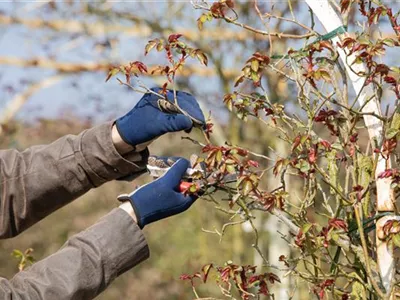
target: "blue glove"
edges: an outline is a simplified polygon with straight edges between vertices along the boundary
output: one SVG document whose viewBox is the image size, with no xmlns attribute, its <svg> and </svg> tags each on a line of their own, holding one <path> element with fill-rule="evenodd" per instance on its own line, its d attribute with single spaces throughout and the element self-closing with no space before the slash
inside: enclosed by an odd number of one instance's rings
<svg viewBox="0 0 400 300">
<path fill-rule="evenodd" d="M 118 197 L 118 200 L 123 201 L 130 201 L 137 217 L 139 227 L 142 228 L 148 224 L 159 220 L 182 212 L 188 209 L 194 202 L 198 198 L 194 195 L 185 195 L 179 192 L 179 185 L 186 170 L 190 165 L 188 160 L 181 158 L 161 177 L 150 183 L 142 186 L 130 194 L 128 195 L 122 195 Z"/>
<path fill-rule="evenodd" d="M 185 115 L 171 109 L 166 112 L 165 107 L 165 101 L 169 105 L 174 102 L 174 98 L 173 91 L 167 90 L 166 98 L 169 102 L 162 99 L 152 93 L 145 94 L 133 109 L 127 114 L 116 121 L 116 126 L 120 135 L 125 142 L 133 146 L 148 142 L 166 133 L 179 131 L 183 130 L 190 131 L 194 125 L 201 126 L 205 126 L 205 118 L 195 98 L 188 93 L 177 91 L 177 101 L 180 108 L 188 114 Z M 152 88 L 151 90 L 158 93 L 162 91 L 160 88 Z"/>
</svg>

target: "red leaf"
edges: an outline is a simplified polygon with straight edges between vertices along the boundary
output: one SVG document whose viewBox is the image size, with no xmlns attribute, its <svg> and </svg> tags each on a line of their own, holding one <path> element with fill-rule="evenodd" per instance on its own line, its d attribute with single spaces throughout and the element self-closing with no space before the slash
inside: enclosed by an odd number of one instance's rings
<svg viewBox="0 0 400 300">
<path fill-rule="evenodd" d="M 340 3 L 341 12 L 342 14 L 348 10 L 350 6 L 350 2 L 351 4 L 350 0 L 341 0 Z"/>
<path fill-rule="evenodd" d="M 396 85 L 397 83 L 396 79 L 393 77 L 389 76 L 385 76 L 384 79 L 385 82 L 392 85 Z"/>
<path fill-rule="evenodd" d="M 350 37 L 346 37 L 348 38 L 345 38 L 341 44 L 338 45 L 342 48 L 351 47 L 356 41 L 356 40 Z"/>
<path fill-rule="evenodd" d="M 176 42 L 181 36 L 182 38 L 182 34 L 171 34 L 170 36 L 169 34 L 168 41 L 170 43 Z"/>
<path fill-rule="evenodd" d="M 265 109 L 266 116 L 273 115 L 274 113 L 274 111 L 270 108 L 265 108 L 264 111 Z"/>
<path fill-rule="evenodd" d="M 398 170 L 396 169 L 388 169 L 384 171 L 378 175 L 379 180 L 380 179 L 393 177 L 397 175 L 398 174 Z"/>
<path fill-rule="evenodd" d="M 259 167 L 259 163 L 253 160 L 249 160 L 247 163 L 251 166 L 258 168 Z"/>
<path fill-rule="evenodd" d="M 226 2 L 225 2 L 228 7 L 232 9 L 233 7 L 234 9 L 234 1 L 232 0 L 226 0 Z"/>
<path fill-rule="evenodd" d="M 202 271 L 204 275 L 203 276 L 203 282 L 206 283 L 209 273 L 213 267 L 213 264 L 210 264 L 203 266 Z"/>
<path fill-rule="evenodd" d="M 331 228 L 342 229 L 347 232 L 348 231 L 348 227 L 346 221 L 337 218 L 333 218 L 328 221 L 328 224 Z"/>
<path fill-rule="evenodd" d="M 248 151 L 245 149 L 239 148 L 235 148 L 235 151 L 236 149 L 238 155 L 243 156 L 243 157 L 248 155 Z"/>
<path fill-rule="evenodd" d="M 243 76 L 239 76 L 236 80 L 234 84 L 234 87 L 236 87 L 241 83 L 244 81 L 245 77 L 246 76 L 241 75 Z"/>
<path fill-rule="evenodd" d="M 386 75 L 389 73 L 389 67 L 387 65 L 383 64 L 378 64 L 376 67 L 375 72 L 376 70 L 376 72 L 381 74 L 381 76 Z"/>
<path fill-rule="evenodd" d="M 317 158 L 317 148 L 315 147 L 313 147 L 309 149 L 308 155 L 308 159 L 310 163 L 310 164 L 314 164 L 316 162 Z"/>
<path fill-rule="evenodd" d="M 358 133 L 354 133 L 354 134 L 350 136 L 350 142 L 352 143 L 356 143 L 358 139 Z"/>
<path fill-rule="evenodd" d="M 302 230 L 300 229 L 297 235 L 296 234 L 295 243 L 299 248 L 303 249 L 301 248 L 303 248 L 303 244 L 305 240 L 305 235 L 304 235 Z"/>
<path fill-rule="evenodd" d="M 382 150 L 382 154 L 386 156 L 390 155 L 396 148 L 397 146 L 397 142 L 396 138 L 392 138 L 390 139 L 386 139 L 383 144 Z"/>
<path fill-rule="evenodd" d="M 294 140 L 292 144 L 292 151 L 293 151 L 300 145 L 301 139 L 301 135 L 298 135 Z"/>
<path fill-rule="evenodd" d="M 320 143 L 325 149 L 329 151 L 330 149 L 331 151 L 331 143 L 325 140 L 321 140 Z"/>
<path fill-rule="evenodd" d="M 210 9 L 210 13 L 211 11 L 213 17 L 217 18 L 221 18 L 225 16 L 225 12 L 224 12 L 228 6 L 221 2 L 214 2 L 211 7 Z"/>
</svg>

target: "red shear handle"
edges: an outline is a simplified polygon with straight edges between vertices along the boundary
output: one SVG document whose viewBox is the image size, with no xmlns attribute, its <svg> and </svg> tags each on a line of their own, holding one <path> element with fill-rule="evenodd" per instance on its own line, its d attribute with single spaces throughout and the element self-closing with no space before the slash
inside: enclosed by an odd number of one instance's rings
<svg viewBox="0 0 400 300">
<path fill-rule="evenodd" d="M 183 193 L 185 192 L 195 184 L 196 188 L 196 192 L 197 191 L 201 188 L 200 187 L 197 183 L 189 182 L 182 181 L 179 186 L 179 192 Z"/>
</svg>

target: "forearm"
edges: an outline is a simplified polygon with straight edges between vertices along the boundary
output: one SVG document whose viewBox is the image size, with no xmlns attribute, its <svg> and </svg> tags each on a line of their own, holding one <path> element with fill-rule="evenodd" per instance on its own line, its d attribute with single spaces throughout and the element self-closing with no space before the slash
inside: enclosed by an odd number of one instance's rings
<svg viewBox="0 0 400 300">
<path fill-rule="evenodd" d="M 80 196 L 91 188 L 99 186 L 105 182 L 131 174 L 140 174 L 144 171 L 148 153 L 129 153 L 129 160 L 122 157 L 116 148 L 122 145 L 112 139 L 112 123 L 107 123 L 85 131 L 78 136 L 70 135 L 63 137 L 49 145 L 32 147 L 22 152 L 11 150 L 0 151 L 0 181 L 1 201 L 0 222 L 0 237 L 2 238 L 14 236 L 54 211 Z"/>
<path fill-rule="evenodd" d="M 13 299 L 92 299 L 100 293 L 118 276 L 149 257 L 149 250 L 142 232 L 129 215 L 120 208 L 114 210 L 93 226 L 71 238 L 59 251 L 45 259 L 38 262 L 26 270 L 18 273 L 12 280 L 0 279 L 0 299 Z"/>
</svg>

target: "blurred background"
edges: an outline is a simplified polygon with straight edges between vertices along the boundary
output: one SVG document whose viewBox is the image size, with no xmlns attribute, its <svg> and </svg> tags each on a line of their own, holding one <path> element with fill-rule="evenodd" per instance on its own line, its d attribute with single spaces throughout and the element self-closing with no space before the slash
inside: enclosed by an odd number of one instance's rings
<svg viewBox="0 0 400 300">
<path fill-rule="evenodd" d="M 222 102 L 223 95 L 233 89 L 233 83 L 248 57 L 257 50 L 266 54 L 270 46 L 266 38 L 216 20 L 205 24 L 203 31 L 198 31 L 196 19 L 202 14 L 188 1 L 143 1 L 125 2 L 103 1 L 84 2 L 71 0 L 57 1 L 0 1 L 0 121 L 3 126 L 0 141 L 1 147 L 22 149 L 37 144 L 49 143 L 66 134 L 76 134 L 84 129 L 125 114 L 142 96 L 118 84 L 115 78 L 105 83 L 109 66 L 139 60 L 150 66 L 165 62 L 161 56 L 154 53 L 144 58 L 144 47 L 150 39 L 167 36 L 172 33 L 182 33 L 187 43 L 205 51 L 209 59 L 209 67 L 203 67 L 198 64 L 189 65 L 186 72 L 177 79 L 178 88 L 195 94 L 206 114 L 210 111 L 215 125 L 213 141 L 222 145 L 225 141 L 247 147 L 258 153 L 271 154 L 271 147 L 284 156 L 285 149 L 266 126 L 256 120 L 250 120 L 245 124 L 225 108 Z M 207 263 L 222 265 L 227 259 L 241 265 L 248 264 L 261 265 L 261 261 L 251 246 L 254 236 L 245 227 L 235 226 L 228 228 L 221 242 L 218 235 L 204 232 L 219 229 L 230 220 L 210 202 L 200 200 L 189 212 L 145 227 L 145 232 L 151 251 L 151 258 L 115 281 L 98 299 L 194 299 L 189 283 L 178 280 L 181 273 L 194 273 Z M 152 179 L 146 175 L 132 183 L 110 182 L 71 203 L 15 238 L 0 242 L 0 276 L 10 278 L 17 272 L 17 261 L 10 255 L 13 249 L 24 250 L 32 246 L 34 259 L 39 260 L 57 251 L 70 236 L 86 228 L 117 205 L 116 196 Z M 281 254 L 290 256 L 289 249 L 278 233 L 286 233 L 284 226 L 265 213 L 257 219 L 260 232 L 262 250 L 273 264 Z M 264 79 L 271 101 L 284 103 L 287 109 L 296 110 L 294 88 L 278 73 L 270 72 Z M 160 139 L 149 147 L 152 154 L 186 156 L 199 152 L 199 147 L 175 134 Z M 252 2 L 243 1 L 236 4 L 242 22 L 258 28 L 265 29 L 256 15 Z M 259 1 L 259 6 L 281 16 L 290 15 L 289 3 L 282 1 Z M 299 42 L 284 38 L 273 38 L 274 54 L 286 53 L 289 47 L 300 47 Z M 271 31 L 284 31 L 299 35 L 303 32 L 301 27 L 276 20 L 270 23 Z M 309 25 L 308 6 L 303 2 L 291 1 L 293 8 L 299 21 Z M 286 278 L 275 290 L 277 299 L 289 299 L 287 291 L 298 284 Z M 199 286 L 199 295 L 223 298 L 214 284 Z M 298 300 L 311 298 L 307 285 L 299 284 L 295 293 Z M 163 78 L 149 76 L 142 79 L 149 87 L 164 84 Z M 292 181 L 293 199 L 299 199 L 299 182 Z M 266 178 L 262 184 L 273 189 L 275 178 Z M 195 131 L 191 137 L 202 139 Z M 316 30 L 325 33 L 317 23 Z"/>
</svg>

